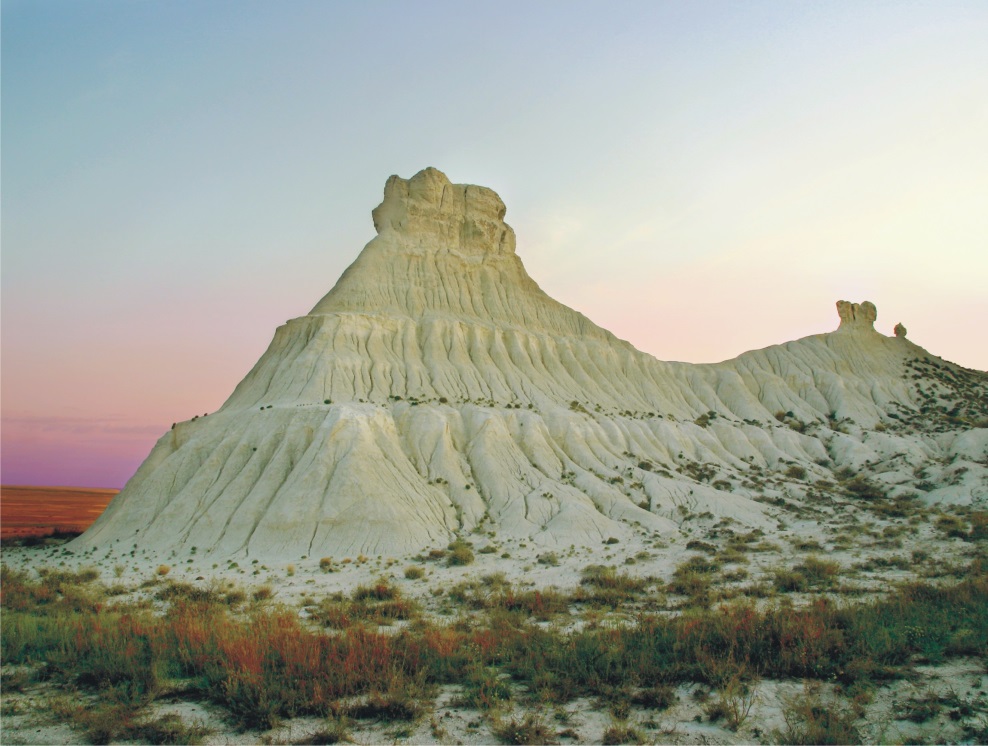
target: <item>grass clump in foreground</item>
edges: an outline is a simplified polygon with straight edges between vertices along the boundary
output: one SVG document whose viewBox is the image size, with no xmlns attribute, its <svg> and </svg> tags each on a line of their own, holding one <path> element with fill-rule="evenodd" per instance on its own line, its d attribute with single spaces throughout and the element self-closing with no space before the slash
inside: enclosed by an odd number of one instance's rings
<svg viewBox="0 0 988 746">
<path fill-rule="evenodd" d="M 264 605 L 233 607 L 220 598 L 196 599 L 195 594 L 177 594 L 165 602 L 165 613 L 103 596 L 95 579 L 82 584 L 95 603 L 78 603 L 76 582 L 55 583 L 3 569 L 0 583 L 3 665 L 26 665 L 54 684 L 96 692 L 112 723 L 141 723 L 141 710 L 163 693 L 163 682 L 181 685 L 189 697 L 221 705 L 242 728 L 267 729 L 286 716 L 367 717 L 404 722 L 421 716 L 438 683 L 462 686 L 464 706 L 490 709 L 510 699 L 513 686 L 547 703 L 597 696 L 619 689 L 646 687 L 690 682 L 705 683 L 723 693 L 725 720 L 744 721 L 750 683 L 759 677 L 835 680 L 848 689 L 905 674 L 916 661 L 940 662 L 953 654 L 988 658 L 988 566 L 976 560 L 961 581 L 948 585 L 917 583 L 902 586 L 883 599 L 853 604 L 816 597 L 800 609 L 784 601 L 764 610 L 742 602 L 715 608 L 691 607 L 677 615 L 639 614 L 633 624 L 572 629 L 541 625 L 496 603 L 448 625 L 419 618 L 397 631 L 383 632 L 367 624 L 348 624 L 327 632 L 324 619 L 303 620 L 296 609 Z M 826 742 L 818 729 L 839 732 L 838 712 L 792 706 L 792 726 L 780 737 L 790 742 Z M 370 609 L 403 601 L 395 587 L 382 580 L 339 600 Z M 535 742 L 546 737 L 535 718 L 503 722 L 499 738 Z M 654 690 L 657 709 L 673 699 L 666 690 Z M 64 715 L 88 734 L 85 715 Z M 92 741 L 130 731 L 115 730 L 111 735 L 91 733 Z"/>
<path fill-rule="evenodd" d="M 776 743 L 795 746 L 830 745 L 861 743 L 861 736 L 854 723 L 856 718 L 851 708 L 841 705 L 835 701 L 824 701 L 813 688 L 808 688 L 804 694 L 787 702 L 783 710 L 785 730 L 774 732 L 773 739 Z"/>
<path fill-rule="evenodd" d="M 491 731 L 506 744 L 534 744 L 538 745 L 555 743 L 553 730 L 545 724 L 540 714 L 526 713 L 521 720 L 511 718 L 507 720 L 495 722 Z"/>
<path fill-rule="evenodd" d="M 90 742 L 96 744 L 108 744 L 114 741 L 135 742 L 145 742 L 155 744 L 201 744 L 210 731 L 199 722 L 187 723 L 175 714 L 167 714 L 154 718 L 147 717 L 140 709 L 131 707 L 124 703 L 111 702 L 100 702 L 89 709 L 66 697 L 58 697 L 50 703 L 50 712 L 83 733 Z"/>
<path fill-rule="evenodd" d="M 599 606 L 616 607 L 623 603 L 631 601 L 644 592 L 650 583 L 650 580 L 618 572 L 613 566 L 591 565 L 583 570 L 580 586 L 574 596 L 574 601 Z"/>
<path fill-rule="evenodd" d="M 416 619 L 420 613 L 420 608 L 416 602 L 403 597 L 398 588 L 382 578 L 369 586 L 359 586 L 351 593 L 349 599 L 341 593 L 333 594 L 306 608 L 310 619 L 326 627 L 338 629 L 345 629 L 355 624 L 367 623 L 381 625 L 390 625 L 397 621 Z"/>
</svg>

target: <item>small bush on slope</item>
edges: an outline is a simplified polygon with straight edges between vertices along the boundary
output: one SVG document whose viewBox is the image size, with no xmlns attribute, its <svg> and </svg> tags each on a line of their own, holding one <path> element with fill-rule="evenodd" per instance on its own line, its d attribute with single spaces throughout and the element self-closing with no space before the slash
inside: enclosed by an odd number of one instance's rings
<svg viewBox="0 0 988 746">
<path fill-rule="evenodd" d="M 471 544 L 462 540 L 457 540 L 449 545 L 449 553 L 447 559 L 447 563 L 452 566 L 459 566 L 472 564 L 475 558 Z"/>
</svg>

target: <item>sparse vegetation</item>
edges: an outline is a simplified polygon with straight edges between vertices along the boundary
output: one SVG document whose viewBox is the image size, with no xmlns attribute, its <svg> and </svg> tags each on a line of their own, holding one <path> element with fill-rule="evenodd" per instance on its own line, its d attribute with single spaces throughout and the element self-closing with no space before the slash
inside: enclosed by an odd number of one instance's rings
<svg viewBox="0 0 988 746">
<path fill-rule="evenodd" d="M 602 735 L 600 742 L 606 746 L 617 746 L 623 744 L 642 744 L 647 743 L 647 740 L 641 731 L 625 723 L 615 723 L 606 729 Z"/>
<path fill-rule="evenodd" d="M 643 592 L 649 584 L 648 580 L 618 572 L 614 567 L 598 565 L 590 565 L 583 570 L 580 587 L 574 595 L 574 601 L 584 603 L 614 607 L 630 600 Z"/>
<path fill-rule="evenodd" d="M 53 685 L 96 692 L 114 729 L 89 733 L 95 720 L 66 705 L 62 714 L 89 739 L 152 738 L 126 729 L 145 722 L 142 709 L 176 684 L 190 697 L 219 704 L 242 727 L 266 729 L 286 717 L 315 714 L 340 724 L 348 718 L 410 723 L 426 713 L 437 684 L 460 684 L 459 706 L 491 712 L 500 739 L 534 741 L 555 738 L 540 716 L 498 719 L 516 687 L 546 702 L 566 702 L 578 697 L 603 697 L 618 719 L 612 728 L 625 729 L 628 706 L 661 710 L 674 703 L 676 682 L 696 682 L 714 689 L 706 712 L 730 728 L 742 728 L 754 701 L 753 681 L 760 677 L 833 681 L 851 691 L 906 673 L 918 662 L 938 662 L 955 655 L 984 657 L 988 644 L 988 568 L 976 559 L 956 582 L 905 584 L 882 599 L 850 604 L 812 596 L 801 606 L 733 600 L 716 606 L 690 603 L 679 614 L 638 612 L 619 625 L 593 623 L 594 607 L 642 609 L 654 580 L 627 575 L 610 566 L 590 565 L 572 596 L 556 590 L 515 589 L 497 572 L 442 593 L 443 602 L 462 605 L 461 615 L 446 623 L 431 621 L 387 578 L 305 603 L 305 616 L 281 606 L 239 606 L 245 594 L 234 587 L 156 580 L 151 589 L 166 613 L 136 601 L 112 599 L 94 571 L 51 571 L 36 579 L 3 567 L 1 581 L 3 617 L 3 664 L 34 667 Z M 853 719 L 846 710 L 806 698 L 790 704 L 779 740 L 790 743 L 854 738 Z M 701 578 L 702 593 L 712 593 L 719 568 L 707 553 L 682 562 L 673 581 L 696 596 L 695 578 Z M 801 574 L 808 592 L 830 588 L 840 572 L 839 564 L 809 556 L 791 570 Z M 537 623 L 574 612 L 587 614 L 587 623 L 575 628 Z M 733 547 L 751 547 L 760 536 L 727 534 Z M 918 704 L 906 715 L 923 716 Z M 178 723 L 161 722 L 162 732 Z"/>
<path fill-rule="evenodd" d="M 526 713 L 524 717 L 520 720 L 513 718 L 497 722 L 492 727 L 492 731 L 504 744 L 551 744 L 555 735 L 550 727 L 546 725 L 541 716 L 533 713 Z"/>
<path fill-rule="evenodd" d="M 809 556 L 801 563 L 790 569 L 776 569 L 774 577 L 774 586 L 781 592 L 804 592 L 812 588 L 816 589 L 829 587 L 834 584 L 840 572 L 840 566 L 837 562 L 821 560 L 813 556 Z"/>
<path fill-rule="evenodd" d="M 855 717 L 849 706 L 843 705 L 835 701 L 824 701 L 816 691 L 810 689 L 802 696 L 787 702 L 783 714 L 786 725 L 784 730 L 774 734 L 773 740 L 780 744 L 795 745 L 811 745 L 850 744 L 861 743 L 861 736 L 855 725 Z"/>
<path fill-rule="evenodd" d="M 787 469 L 785 473 L 788 478 L 798 480 L 802 480 L 806 478 L 807 472 L 804 467 L 797 465 L 790 465 Z"/>
<path fill-rule="evenodd" d="M 450 544 L 448 548 L 449 552 L 447 558 L 447 563 L 452 566 L 459 566 L 472 564 L 475 558 L 475 556 L 472 550 L 472 545 L 468 542 L 458 539 Z"/>
</svg>

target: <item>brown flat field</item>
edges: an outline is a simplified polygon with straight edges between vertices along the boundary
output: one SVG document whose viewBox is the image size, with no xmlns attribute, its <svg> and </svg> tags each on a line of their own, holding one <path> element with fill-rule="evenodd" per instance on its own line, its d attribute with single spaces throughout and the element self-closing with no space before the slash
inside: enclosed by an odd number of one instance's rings
<svg viewBox="0 0 988 746">
<path fill-rule="evenodd" d="M 0 486 L 0 538 L 6 539 L 43 536 L 57 532 L 82 532 L 96 520 L 119 490 L 63 487 L 19 486 Z"/>
</svg>

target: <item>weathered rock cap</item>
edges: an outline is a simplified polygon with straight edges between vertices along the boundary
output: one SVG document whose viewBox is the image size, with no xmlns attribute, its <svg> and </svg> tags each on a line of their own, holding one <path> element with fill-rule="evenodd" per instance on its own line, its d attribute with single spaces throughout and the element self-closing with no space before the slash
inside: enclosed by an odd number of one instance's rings
<svg viewBox="0 0 988 746">
<path fill-rule="evenodd" d="M 877 318 L 877 307 L 869 301 L 864 301 L 859 304 L 842 300 L 838 300 L 836 305 L 840 320 L 840 328 L 870 329 L 874 331 L 874 323 Z"/>
<path fill-rule="evenodd" d="M 491 253 L 508 254 L 515 252 L 515 233 L 503 220 L 507 209 L 500 197 L 491 189 L 474 185 L 454 184 L 439 169 L 428 167 L 407 180 L 394 174 L 386 182 L 383 201 L 372 213 L 375 229 L 382 238 L 392 232 L 417 245 L 441 249 L 450 249 L 473 254 Z"/>
</svg>

